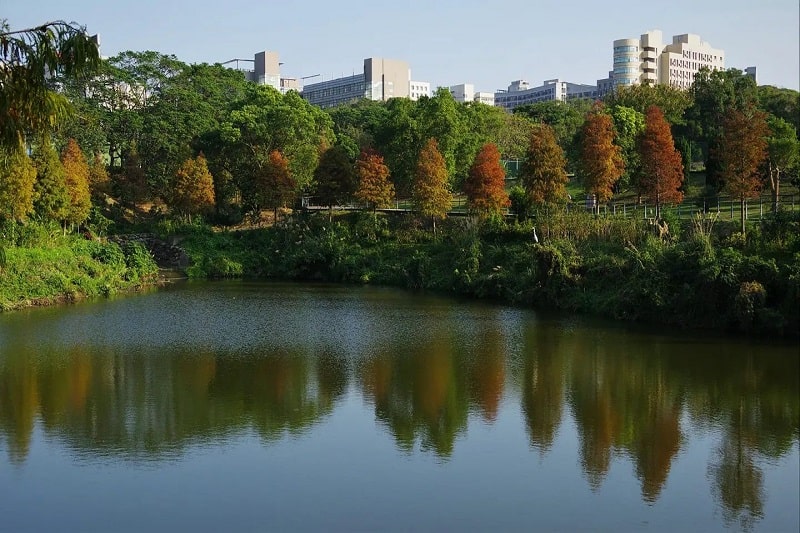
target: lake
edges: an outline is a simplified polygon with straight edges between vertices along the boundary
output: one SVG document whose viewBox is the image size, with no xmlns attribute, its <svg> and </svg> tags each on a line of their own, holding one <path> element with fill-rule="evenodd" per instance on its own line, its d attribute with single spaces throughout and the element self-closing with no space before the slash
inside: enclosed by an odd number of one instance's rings
<svg viewBox="0 0 800 533">
<path fill-rule="evenodd" d="M 548 315 L 522 309 L 389 289 L 298 284 L 220 282 L 182 283 L 139 295 L 0 315 L 0 531 L 323 531 L 346 530 L 482 531 L 579 530 L 634 531 L 800 530 L 800 355 L 797 344 L 776 343 Z"/>
</svg>

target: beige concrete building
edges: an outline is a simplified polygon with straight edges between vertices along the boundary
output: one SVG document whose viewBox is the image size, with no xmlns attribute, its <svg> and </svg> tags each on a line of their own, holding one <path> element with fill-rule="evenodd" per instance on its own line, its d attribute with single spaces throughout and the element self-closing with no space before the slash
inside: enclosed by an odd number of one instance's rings
<svg viewBox="0 0 800 533">
<path fill-rule="evenodd" d="M 653 30 L 643 34 L 637 39 L 621 39 L 613 41 L 613 69 L 608 80 L 598 80 L 598 87 L 603 82 L 612 82 L 614 87 L 627 86 L 644 83 L 654 84 L 664 84 L 682 88 L 690 88 L 696 74 L 703 66 L 713 70 L 724 69 L 724 51 L 713 48 L 694 34 L 684 34 L 674 36 L 671 44 L 664 44 L 661 30 Z M 601 93 L 607 92 L 601 88 Z"/>
<path fill-rule="evenodd" d="M 304 86 L 302 96 L 311 103 L 324 108 L 332 107 L 365 98 L 377 101 L 385 101 L 391 98 L 402 97 L 410 97 L 411 78 L 409 65 L 404 61 L 375 57 L 364 59 L 363 73 L 341 78 L 337 78 Z M 414 82 L 420 84 L 424 82 Z"/>
</svg>

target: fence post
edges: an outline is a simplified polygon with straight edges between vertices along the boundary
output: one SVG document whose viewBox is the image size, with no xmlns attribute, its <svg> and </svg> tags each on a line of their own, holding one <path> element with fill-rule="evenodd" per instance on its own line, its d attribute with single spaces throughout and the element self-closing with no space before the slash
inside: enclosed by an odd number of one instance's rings
<svg viewBox="0 0 800 533">
<path fill-rule="evenodd" d="M 717 198 L 717 213 L 719 216 L 720 212 L 720 200 L 718 196 Z"/>
<path fill-rule="evenodd" d="M 730 219 L 733 220 L 733 204 L 732 200 L 729 200 L 730 206 Z"/>
<path fill-rule="evenodd" d="M 759 219 L 763 219 L 763 199 L 760 199 L 760 212 Z"/>
</svg>

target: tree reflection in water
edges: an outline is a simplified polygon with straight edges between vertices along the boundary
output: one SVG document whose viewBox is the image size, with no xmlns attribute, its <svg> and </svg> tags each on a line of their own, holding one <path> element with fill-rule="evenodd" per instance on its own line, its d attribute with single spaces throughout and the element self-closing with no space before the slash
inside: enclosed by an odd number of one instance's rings
<svg viewBox="0 0 800 533">
<path fill-rule="evenodd" d="M 334 411 L 354 383 L 399 448 L 407 453 L 428 452 L 445 461 L 456 453 L 458 438 L 467 434 L 470 424 L 492 424 L 502 415 L 504 402 L 519 402 L 530 445 L 545 457 L 551 450 L 565 416 L 572 416 L 577 431 L 579 463 L 591 489 L 598 490 L 618 457 L 631 459 L 644 502 L 658 501 L 678 452 L 693 435 L 713 429 L 720 437 L 707 470 L 711 491 L 728 523 L 747 528 L 763 517 L 766 494 L 761 463 L 786 456 L 798 442 L 800 416 L 797 356 L 758 354 L 758 349 L 735 343 L 723 346 L 707 343 L 700 348 L 663 339 L 588 328 L 576 334 L 574 330 L 531 322 L 521 326 L 515 353 L 509 353 L 509 333 L 497 319 L 468 324 L 475 334 L 468 340 L 444 324 L 429 327 L 399 347 L 375 337 L 363 353 L 344 353 L 334 345 L 259 349 L 245 355 L 209 349 L 119 351 L 87 345 L 33 351 L 18 338 L 6 342 L 0 355 L 0 438 L 4 440 L 11 464 L 25 462 L 37 422 L 45 433 L 78 452 L 138 461 L 156 461 L 183 453 L 190 446 L 208 443 L 246 431 L 255 431 L 266 445 L 289 436 L 303 435 Z"/>
</svg>

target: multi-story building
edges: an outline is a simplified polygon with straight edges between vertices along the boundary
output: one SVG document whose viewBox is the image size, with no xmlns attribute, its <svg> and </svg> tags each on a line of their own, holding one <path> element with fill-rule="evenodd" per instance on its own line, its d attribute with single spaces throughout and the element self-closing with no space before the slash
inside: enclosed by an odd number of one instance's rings
<svg viewBox="0 0 800 533">
<path fill-rule="evenodd" d="M 491 106 L 495 106 L 495 97 L 494 93 L 481 91 L 479 91 L 474 93 L 474 101 L 487 105 Z"/>
<path fill-rule="evenodd" d="M 495 104 L 495 100 L 494 93 L 475 91 L 473 84 L 460 84 L 458 85 L 450 86 L 449 91 L 455 100 L 462 103 L 473 102 L 479 102 L 487 105 L 494 106 Z"/>
<path fill-rule="evenodd" d="M 526 80 L 517 80 L 512 82 L 507 91 L 499 91 L 494 94 L 494 102 L 496 106 L 511 110 L 519 106 L 529 104 L 546 101 L 565 101 L 576 98 L 598 98 L 598 86 L 579 84 L 563 81 L 559 79 L 544 80 L 543 86 L 531 87 Z"/>
<path fill-rule="evenodd" d="M 341 78 L 324 81 L 304 86 L 302 94 L 305 99 L 311 103 L 323 107 L 332 107 L 365 98 L 377 101 L 385 101 L 391 98 L 400 97 L 410 97 L 411 78 L 409 64 L 403 61 L 381 58 L 365 58 L 364 63 L 363 73 Z M 422 82 L 414 82 L 420 86 Z"/>
<path fill-rule="evenodd" d="M 713 48 L 694 34 L 684 34 L 674 36 L 671 44 L 664 44 L 662 31 L 654 30 L 642 34 L 639 39 L 621 39 L 613 41 L 613 70 L 607 80 L 598 80 L 598 87 L 604 82 L 600 92 L 605 94 L 607 84 L 612 83 L 616 87 L 646 83 L 653 84 L 663 84 L 683 88 L 689 88 L 699 70 L 704 67 L 714 70 L 724 68 L 724 51 Z"/>
<path fill-rule="evenodd" d="M 410 83 L 409 96 L 412 101 L 416 101 L 423 97 L 431 97 L 431 87 L 430 82 L 416 81 L 411 80 Z"/>
<path fill-rule="evenodd" d="M 450 86 L 449 90 L 454 99 L 458 102 L 465 103 L 474 101 L 475 90 L 473 84 L 460 84 L 458 85 Z"/>
</svg>

